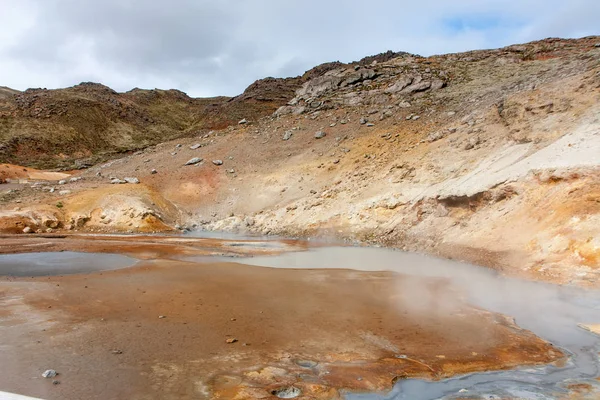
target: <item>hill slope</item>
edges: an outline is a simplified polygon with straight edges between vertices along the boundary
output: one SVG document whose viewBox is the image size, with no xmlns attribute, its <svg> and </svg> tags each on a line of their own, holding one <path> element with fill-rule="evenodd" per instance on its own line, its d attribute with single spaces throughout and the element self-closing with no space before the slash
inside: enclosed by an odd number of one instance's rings
<svg viewBox="0 0 600 400">
<path fill-rule="evenodd" d="M 289 100 L 302 81 L 302 77 L 283 79 L 268 78 L 255 82 L 240 96 L 233 98 L 222 97 L 198 99 L 188 97 L 185 93 L 175 90 L 150 90 L 134 89 L 125 93 L 118 93 L 104 85 L 93 83 L 82 83 L 74 87 L 56 90 L 32 89 L 22 92 L 0 87 L 0 162 L 11 163 L 43 168 L 76 168 L 83 165 L 91 165 L 120 153 L 139 149 L 171 139 L 194 135 L 216 129 L 221 129 L 244 118 L 252 120 L 271 113 Z"/>
</svg>

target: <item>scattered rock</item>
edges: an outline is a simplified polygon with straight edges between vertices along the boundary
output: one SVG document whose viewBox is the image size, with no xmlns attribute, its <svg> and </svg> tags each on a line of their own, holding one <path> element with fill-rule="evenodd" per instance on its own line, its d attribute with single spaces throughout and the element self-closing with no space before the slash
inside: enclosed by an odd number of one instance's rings
<svg viewBox="0 0 600 400">
<path fill-rule="evenodd" d="M 63 185 L 67 183 L 67 181 L 65 180 L 62 180 L 58 181 L 58 183 L 59 185 Z"/>
<path fill-rule="evenodd" d="M 139 184 L 140 182 L 138 178 L 136 177 L 126 177 L 125 176 L 124 181 L 130 184 Z"/>
<path fill-rule="evenodd" d="M 116 350 L 112 350 L 111 353 L 117 355 L 119 355 L 123 353 L 123 351 L 118 349 L 114 349 Z"/>
<path fill-rule="evenodd" d="M 392 116 L 393 116 L 393 112 L 391 110 L 387 110 L 380 114 L 380 120 L 383 120 Z"/>
<path fill-rule="evenodd" d="M 439 79 L 436 79 L 432 81 L 430 86 L 431 90 L 438 90 L 443 88 L 446 86 L 446 82 L 443 81 Z"/>
<path fill-rule="evenodd" d="M 202 147 L 202 144 L 196 143 L 198 144 L 195 144 L 191 146 L 190 145 L 190 149 L 194 150 L 199 148 Z"/>
<path fill-rule="evenodd" d="M 57 376 L 58 374 L 55 370 L 49 369 L 50 370 L 46 370 L 42 375 L 43 378 L 53 378 Z"/>
<path fill-rule="evenodd" d="M 70 178 L 69 181 L 72 182 L 76 182 L 82 179 L 81 177 L 72 177 L 74 178 Z"/>
<path fill-rule="evenodd" d="M 199 157 L 195 157 L 189 160 L 185 163 L 185 166 L 194 165 L 199 163 L 203 161 L 203 159 Z"/>
<path fill-rule="evenodd" d="M 249 123 L 248 122 L 248 120 L 244 118 L 244 119 L 241 120 L 237 123 L 241 125 Z"/>
<path fill-rule="evenodd" d="M 443 132 L 441 131 L 435 131 L 437 132 L 433 132 L 428 135 L 426 140 L 429 142 L 434 142 L 443 138 L 444 136 Z"/>
<path fill-rule="evenodd" d="M 325 137 L 326 135 L 326 133 L 322 131 L 317 131 L 319 132 L 316 132 L 314 136 L 316 139 L 320 139 Z"/>
<path fill-rule="evenodd" d="M 408 86 L 402 90 L 402 93 L 410 94 L 420 92 L 427 90 L 432 87 L 431 86 L 431 82 L 427 81 L 423 81 L 416 83 L 411 84 L 413 85 Z"/>
<path fill-rule="evenodd" d="M 409 77 L 402 77 L 395 83 L 391 86 L 386 89 L 385 92 L 391 94 L 399 92 L 403 90 L 410 85 L 413 81 L 413 79 Z"/>
<path fill-rule="evenodd" d="M 293 133 L 291 130 L 289 130 L 285 132 L 282 139 L 285 141 L 289 140 L 292 137 Z"/>
<path fill-rule="evenodd" d="M 279 398 L 288 399 L 299 397 L 302 393 L 301 390 L 295 387 L 291 386 L 292 387 L 288 387 L 272 390 L 271 394 Z"/>
<path fill-rule="evenodd" d="M 151 174 L 157 174 L 157 170 L 156 169 L 152 169 L 151 172 Z"/>
<path fill-rule="evenodd" d="M 112 179 L 110 183 L 113 184 L 123 184 L 128 183 L 124 180 L 118 179 L 119 178 L 115 178 L 113 179 Z"/>
<path fill-rule="evenodd" d="M 54 385 L 59 385 L 60 383 L 61 382 L 57 380 L 53 380 L 52 383 Z"/>
<path fill-rule="evenodd" d="M 223 161 L 221 160 L 213 160 L 212 162 L 214 165 L 219 166 L 223 164 Z"/>
<path fill-rule="evenodd" d="M 31 233 L 32 233 L 32 229 L 29 227 L 25 227 L 22 232 L 26 234 Z"/>
<path fill-rule="evenodd" d="M 369 122 L 369 123 L 366 124 L 367 127 L 373 127 L 376 125 L 374 124 Z"/>
<path fill-rule="evenodd" d="M 474 137 L 476 138 L 470 138 L 465 146 L 465 150 L 468 150 L 472 149 L 476 146 L 481 142 L 479 137 Z"/>
<path fill-rule="evenodd" d="M 362 117 L 361 119 L 360 117 L 359 123 L 362 125 L 367 124 L 368 120 L 366 118 Z"/>
<path fill-rule="evenodd" d="M 232 344 L 238 342 L 238 339 L 234 338 L 228 338 L 227 340 L 226 338 L 226 343 L 228 344 Z"/>
<path fill-rule="evenodd" d="M 157 318 L 162 319 L 166 318 L 166 316 L 162 315 L 161 315 Z"/>
</svg>

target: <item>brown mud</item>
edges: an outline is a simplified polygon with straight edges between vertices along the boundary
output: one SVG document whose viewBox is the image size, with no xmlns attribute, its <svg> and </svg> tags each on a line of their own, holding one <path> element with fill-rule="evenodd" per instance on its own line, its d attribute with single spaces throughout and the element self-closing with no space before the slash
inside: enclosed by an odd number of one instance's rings
<svg viewBox="0 0 600 400">
<path fill-rule="evenodd" d="M 276 398 L 277 390 L 294 387 L 301 391 L 299 398 L 339 398 L 341 390 L 377 392 L 387 390 L 399 379 L 414 377 L 437 379 L 465 373 L 560 362 L 565 356 L 550 344 L 514 324 L 510 318 L 477 308 L 460 300 L 442 312 L 428 313 L 416 312 L 409 298 L 398 295 L 398 287 L 414 286 L 427 293 L 427 298 L 444 298 L 453 288 L 446 279 L 407 276 L 390 272 L 362 272 L 350 270 L 317 270 L 273 269 L 219 261 L 199 263 L 160 259 L 142 261 L 132 268 L 81 275 L 28 278 L 0 277 L 0 327 L 3 339 L 0 364 L 6 373 L 0 375 L 0 389 L 48 399 L 85 399 Z M 127 247 L 116 237 L 75 236 L 67 238 L 29 238 L 12 248 L 21 252 L 26 244 L 49 242 L 35 251 L 79 250 L 119 252 L 148 259 L 183 253 L 210 254 L 245 251 L 246 255 L 265 253 L 261 246 L 232 246 L 236 241 L 158 237 L 127 237 Z M 42 371 L 52 368 L 58 371 L 60 384 L 41 378 Z M 282 249 L 300 249 L 307 244 L 289 241 Z M 10 239 L 2 238 L 5 253 Z"/>
</svg>

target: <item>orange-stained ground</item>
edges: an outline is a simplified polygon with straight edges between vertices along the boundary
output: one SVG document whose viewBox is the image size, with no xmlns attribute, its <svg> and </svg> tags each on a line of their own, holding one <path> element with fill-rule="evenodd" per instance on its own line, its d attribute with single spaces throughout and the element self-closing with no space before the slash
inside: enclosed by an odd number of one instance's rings
<svg viewBox="0 0 600 400">
<path fill-rule="evenodd" d="M 515 326 L 509 318 L 472 307 L 460 300 L 452 308 L 431 305 L 431 313 L 416 312 L 409 299 L 398 295 L 399 288 L 408 284 L 420 288 L 433 298 L 453 290 L 445 280 L 408 277 L 386 272 L 362 272 L 347 270 L 284 270 L 248 266 L 231 262 L 200 263 L 161 259 L 143 261 L 133 268 L 82 275 L 29 278 L 0 278 L 0 330 L 2 338 L 0 389 L 47 399 L 274 399 L 273 391 L 293 385 L 302 391 L 300 398 L 339 398 L 339 390 L 378 391 L 389 389 L 396 380 L 411 377 L 441 378 L 455 374 L 561 361 L 563 354 L 531 333 Z M 150 257 L 149 249 L 162 247 L 138 237 L 124 253 Z M 205 246 L 209 255 L 217 248 L 224 254 L 237 247 L 226 241 L 196 239 L 198 248 Z M 59 372 L 59 385 L 41 377 L 42 371 L 52 368 Z M 107 237 L 87 241 L 90 246 L 112 246 Z M 164 246 L 163 256 L 176 256 L 176 247 Z M 290 242 L 279 252 L 299 247 Z M 72 238 L 74 251 L 83 238 Z M 262 252 L 250 247 L 247 253 Z"/>
<path fill-rule="evenodd" d="M 0 164 L 0 183 L 9 180 L 17 180 L 21 179 L 28 180 L 42 180 L 57 181 L 70 178 L 70 174 L 66 173 L 45 171 L 32 168 L 9 164 Z"/>
</svg>

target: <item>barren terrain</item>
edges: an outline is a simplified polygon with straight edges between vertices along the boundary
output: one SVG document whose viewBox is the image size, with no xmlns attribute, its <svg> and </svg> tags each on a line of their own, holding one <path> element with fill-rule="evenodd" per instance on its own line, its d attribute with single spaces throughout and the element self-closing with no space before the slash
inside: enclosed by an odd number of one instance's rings
<svg viewBox="0 0 600 400">
<path fill-rule="evenodd" d="M 403 53 L 377 59 L 371 63 L 331 64 L 308 71 L 294 97 L 271 116 L 211 131 L 147 147 L 131 155 L 76 172 L 61 185 L 49 178 L 36 182 L 34 174 L 15 188 L 13 178 L 0 198 L 0 230 L 12 233 L 58 231 L 148 232 L 175 229 L 226 230 L 288 236 L 327 236 L 432 253 L 474 262 L 533 279 L 595 287 L 599 286 L 600 169 L 600 50 L 597 36 L 576 40 L 552 39 L 499 49 L 424 58 Z M 110 184 L 126 180 L 141 184 Z"/>
<path fill-rule="evenodd" d="M 422 298 L 447 299 L 454 288 L 442 279 L 410 277 L 386 272 L 361 272 L 349 270 L 281 270 L 248 266 L 239 263 L 177 261 L 172 258 L 205 254 L 270 254 L 255 246 L 260 242 L 172 239 L 161 246 L 141 238 L 129 242 L 115 237 L 86 238 L 91 245 L 86 251 L 107 251 L 154 259 L 126 269 L 81 275 L 2 279 L 0 326 L 4 338 L 0 365 L 11 365 L 10 374 L 1 374 L 1 389 L 47 399 L 75 398 L 98 399 L 160 399 L 244 399 L 277 398 L 273 393 L 292 386 L 302 391 L 301 399 L 339 399 L 341 390 L 378 392 L 390 389 L 395 381 L 412 377 L 440 379 L 457 374 L 563 361 L 564 353 L 516 325 L 510 318 L 479 309 L 458 300 L 444 306 L 436 301 L 429 313 L 417 310 L 414 299 L 398 294 L 398 286 L 419 286 Z M 40 377 L 42 366 L 50 366 L 60 372 L 57 386 Z M 269 253 L 302 249 L 303 242 L 282 242 L 280 248 Z M 76 250 L 78 238 L 46 239 Z M 58 250 L 53 248 L 35 246 L 38 251 Z"/>
<path fill-rule="evenodd" d="M 565 361 L 562 352 L 504 316 L 477 308 L 464 299 L 449 314 L 411 315 L 410 304 L 396 299 L 398 284 L 418 287 L 434 295 L 453 289 L 444 279 L 418 278 L 387 272 L 362 272 L 350 270 L 282 270 L 256 267 L 207 257 L 273 254 L 335 243 L 383 246 L 468 261 L 516 277 L 595 290 L 600 289 L 600 36 L 572 40 L 550 39 L 498 49 L 425 57 L 403 53 L 386 53 L 349 64 L 331 63 L 318 66 L 298 78 L 260 80 L 236 98 L 193 99 L 178 91 L 141 90 L 119 93 L 99 84 L 86 83 L 60 90 L 32 89 L 22 92 L 0 87 L 0 254 L 72 251 L 126 254 L 142 261 L 133 268 L 83 275 L 23 278 L 2 277 L 0 289 L 3 366 L 10 365 L 13 373 L 0 376 L 0 389 L 49 398 L 129 398 L 133 399 L 166 398 L 275 398 L 280 388 L 300 387 L 305 398 L 337 398 L 343 390 L 374 391 L 388 390 L 397 379 L 415 377 L 437 379 L 463 373 Z M 279 247 L 176 235 L 188 231 L 227 231 L 241 234 L 320 239 L 316 242 L 282 240 Z M 65 372 L 65 384 L 52 386 L 39 378 L 41 365 L 53 364 Z M 596 333 L 599 321 L 580 321 L 582 328 Z M 574 383 L 571 393 L 576 397 L 586 389 Z"/>
</svg>

